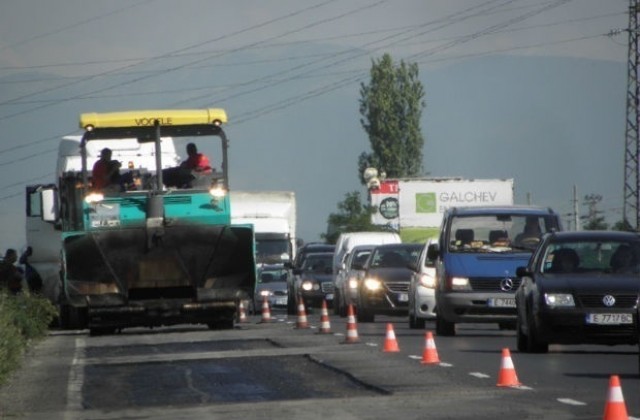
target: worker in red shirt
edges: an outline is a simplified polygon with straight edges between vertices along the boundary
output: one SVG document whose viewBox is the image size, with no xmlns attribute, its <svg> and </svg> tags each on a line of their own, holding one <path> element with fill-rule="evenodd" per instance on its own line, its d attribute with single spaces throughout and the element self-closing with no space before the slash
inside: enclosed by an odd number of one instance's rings
<svg viewBox="0 0 640 420">
<path fill-rule="evenodd" d="M 111 159 L 112 155 L 112 151 L 108 148 L 103 148 L 100 157 L 95 163 L 92 170 L 92 180 L 93 188 L 97 190 L 113 189 L 115 191 L 120 191 L 120 176 L 119 172 L 120 166 L 120 162 Z"/>
<path fill-rule="evenodd" d="M 193 143 L 189 143 L 186 147 L 188 158 L 177 167 L 163 169 L 163 182 L 167 187 L 188 188 L 192 188 L 192 183 L 196 178 L 194 174 L 208 174 L 212 173 L 213 169 L 211 166 L 209 158 L 203 154 L 198 152 L 196 145 Z"/>
<path fill-rule="evenodd" d="M 198 172 L 203 172 L 207 173 L 212 171 L 209 160 L 204 154 L 198 152 L 196 145 L 193 143 L 189 143 L 186 147 L 188 158 L 181 163 L 180 167 Z"/>
</svg>

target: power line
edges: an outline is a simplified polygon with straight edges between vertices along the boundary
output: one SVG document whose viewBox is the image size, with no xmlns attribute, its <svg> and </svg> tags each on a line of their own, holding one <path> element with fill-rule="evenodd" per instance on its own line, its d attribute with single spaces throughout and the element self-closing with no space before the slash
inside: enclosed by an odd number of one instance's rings
<svg viewBox="0 0 640 420">
<path fill-rule="evenodd" d="M 143 0 L 133 4 L 117 9 L 111 12 L 92 17 L 48 32 L 32 36 L 32 37 L 10 44 L 0 46 L 0 50 L 9 49 L 14 49 L 18 47 L 31 42 L 35 40 L 51 36 L 68 30 L 74 28 L 88 24 L 88 23 L 103 19 L 123 12 L 139 6 L 143 4 L 153 2 L 158 0 Z"/>
<path fill-rule="evenodd" d="M 105 75 L 114 73 L 146 63 L 148 61 L 152 61 L 167 57 L 173 53 L 190 50 L 209 43 L 216 42 L 253 30 L 266 26 L 271 24 L 318 8 L 338 0 L 325 0 L 323 3 L 317 4 L 270 20 L 259 24 L 236 31 L 230 34 L 222 35 L 216 38 L 198 43 L 151 59 L 141 63 L 133 64 L 125 67 L 107 71 L 89 76 L 79 81 L 72 82 L 65 85 L 55 87 L 42 91 L 25 95 L 21 97 L 12 99 L 4 102 L 0 102 L 0 105 L 10 103 L 39 94 L 45 93 L 65 87 L 69 87 L 77 84 L 83 81 L 89 81 Z M 6 116 L 0 117 L 0 120 L 3 120 L 46 107 L 49 105 L 45 105 L 34 108 Z M 112 86 L 98 90 L 101 91 L 123 85 Z M 142 78 L 125 83 L 129 84 Z M 173 71 L 168 69 L 166 72 Z M 97 93 L 95 91 L 89 93 Z"/>
</svg>

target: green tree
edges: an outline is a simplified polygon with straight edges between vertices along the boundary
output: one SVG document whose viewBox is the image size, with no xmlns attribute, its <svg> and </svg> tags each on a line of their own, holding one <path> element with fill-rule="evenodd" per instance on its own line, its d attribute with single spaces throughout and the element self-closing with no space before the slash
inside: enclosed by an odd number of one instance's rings
<svg viewBox="0 0 640 420">
<path fill-rule="evenodd" d="M 602 216 L 602 211 L 597 209 L 598 204 L 602 200 L 602 196 L 598 194 L 589 194 L 584 197 L 585 204 L 588 208 L 588 212 L 587 216 L 581 217 L 586 220 L 583 226 L 583 230 L 605 230 L 608 228 L 608 224 L 605 222 L 605 218 L 606 217 Z"/>
<path fill-rule="evenodd" d="M 321 235 L 324 240 L 328 243 L 335 243 L 340 233 L 345 232 L 371 231 L 378 230 L 371 222 L 371 217 L 373 209 L 370 206 L 361 204 L 360 192 L 355 191 L 354 192 L 346 193 L 344 201 L 338 203 L 338 208 L 339 212 L 330 214 L 328 218 L 328 226 L 327 233 Z"/>
<path fill-rule="evenodd" d="M 614 224 L 611 228 L 612 230 L 625 231 L 634 231 L 634 229 L 631 225 L 626 219 L 622 219 Z"/>
<path fill-rule="evenodd" d="M 418 78 L 418 67 L 416 63 L 408 64 L 402 61 L 396 66 L 389 54 L 384 54 L 380 60 L 374 60 L 370 72 L 371 79 L 368 85 L 362 84 L 360 90 L 361 95 L 360 104 L 361 124 L 368 136 L 372 152 L 364 152 L 359 156 L 358 167 L 360 180 L 364 185 L 363 172 L 367 167 L 374 167 L 392 178 L 416 176 L 421 174 L 424 139 L 421 132 L 420 121 L 425 106 L 423 85 Z"/>
<path fill-rule="evenodd" d="M 365 184 L 363 173 L 366 168 L 373 167 L 393 178 L 416 176 L 421 174 L 424 139 L 421 133 L 420 120 L 425 107 L 424 96 L 424 89 L 418 77 L 418 64 L 408 64 L 402 61 L 396 66 L 389 54 L 384 54 L 381 59 L 373 61 L 370 73 L 371 79 L 368 85 L 362 84 L 360 90 L 361 95 L 360 104 L 361 124 L 368 136 L 372 152 L 363 152 L 358 159 L 358 174 L 361 184 Z M 327 232 L 321 236 L 328 242 L 334 243 L 341 232 L 384 230 L 389 228 L 371 225 L 371 218 L 374 208 L 361 202 L 360 193 L 355 191 L 345 195 L 345 200 L 338 203 L 339 213 L 329 214 Z"/>
</svg>

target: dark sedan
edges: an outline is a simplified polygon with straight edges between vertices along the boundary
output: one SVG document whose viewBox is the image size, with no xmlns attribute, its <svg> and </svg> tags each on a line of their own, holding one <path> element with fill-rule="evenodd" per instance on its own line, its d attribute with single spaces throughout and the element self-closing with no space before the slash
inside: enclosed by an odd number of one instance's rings
<svg viewBox="0 0 640 420">
<path fill-rule="evenodd" d="M 567 344 L 638 344 L 638 298 L 640 291 L 640 235 L 628 232 L 608 231 L 584 231 L 580 232 L 557 232 L 546 235 L 540 243 L 526 267 L 518 267 L 517 274 L 522 280 L 516 293 L 517 319 L 517 345 L 519 352 L 546 353 L 550 343 Z"/>
<path fill-rule="evenodd" d="M 309 253 L 302 264 L 301 268 L 292 270 L 296 277 L 294 281 L 294 294 L 293 298 L 297 300 L 298 295 L 302 298 L 306 309 L 317 307 L 321 307 L 323 300 L 326 300 L 328 307 L 333 305 L 334 290 L 332 272 L 332 268 L 333 252 L 320 252 L 318 253 Z"/>
<path fill-rule="evenodd" d="M 415 261 L 423 246 L 422 244 L 404 244 L 390 244 L 375 246 L 363 267 L 364 271 L 363 277 L 360 281 L 356 306 L 356 313 L 358 322 L 373 322 L 376 314 L 387 315 L 397 315 L 406 316 L 408 312 L 408 296 L 409 286 L 413 272 L 409 266 Z"/>
</svg>

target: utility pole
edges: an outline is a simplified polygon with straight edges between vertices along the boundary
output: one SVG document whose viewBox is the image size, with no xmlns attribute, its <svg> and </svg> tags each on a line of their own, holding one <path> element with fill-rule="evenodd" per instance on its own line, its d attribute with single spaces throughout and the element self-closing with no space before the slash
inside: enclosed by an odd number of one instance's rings
<svg viewBox="0 0 640 420">
<path fill-rule="evenodd" d="M 573 201 L 572 199 L 573 204 L 574 212 L 573 210 L 574 222 L 574 230 L 576 231 L 580 231 L 581 229 L 580 221 L 579 208 L 578 195 L 577 191 L 577 187 L 575 184 L 573 187 Z"/>
<path fill-rule="evenodd" d="M 626 104 L 626 117 L 624 171 L 624 192 L 623 219 L 633 230 L 640 231 L 640 182 L 639 159 L 640 154 L 639 123 L 639 103 L 640 93 L 638 81 L 638 66 L 639 62 L 638 45 L 638 34 L 639 28 L 638 24 L 639 0 L 629 0 L 629 23 L 628 32 L 629 36 L 628 49 L 628 84 Z"/>
</svg>

